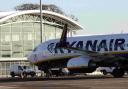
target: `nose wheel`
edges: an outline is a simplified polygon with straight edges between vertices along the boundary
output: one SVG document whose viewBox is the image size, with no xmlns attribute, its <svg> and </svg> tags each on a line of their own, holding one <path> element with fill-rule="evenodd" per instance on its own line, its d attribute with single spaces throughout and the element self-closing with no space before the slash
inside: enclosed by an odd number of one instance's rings
<svg viewBox="0 0 128 89">
<path fill-rule="evenodd" d="M 120 78 L 124 76 L 124 70 L 120 68 L 115 68 L 112 73 L 112 75 L 116 78 Z"/>
</svg>

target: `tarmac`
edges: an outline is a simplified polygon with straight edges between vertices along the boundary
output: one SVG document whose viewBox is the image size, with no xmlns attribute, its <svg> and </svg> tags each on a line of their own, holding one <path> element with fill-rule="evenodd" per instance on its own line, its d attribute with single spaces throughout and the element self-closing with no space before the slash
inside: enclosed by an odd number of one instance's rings
<svg viewBox="0 0 128 89">
<path fill-rule="evenodd" d="M 45 78 L 27 78 L 23 79 L 19 78 L 0 78 L 0 89 L 128 89 L 128 76 L 126 76 L 122 78 L 114 78 L 111 76 L 72 76 L 68 77 L 70 76 L 66 77 L 50 78 L 49 79 Z"/>
</svg>

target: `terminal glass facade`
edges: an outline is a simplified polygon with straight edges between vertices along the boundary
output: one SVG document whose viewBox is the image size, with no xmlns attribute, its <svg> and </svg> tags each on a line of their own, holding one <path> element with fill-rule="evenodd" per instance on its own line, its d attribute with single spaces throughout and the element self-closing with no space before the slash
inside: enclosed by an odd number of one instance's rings
<svg viewBox="0 0 128 89">
<path fill-rule="evenodd" d="M 1 24 L 0 27 L 0 57 L 9 57 L 11 58 L 26 57 L 35 47 L 36 46 L 40 43 L 40 28 L 39 17 L 35 16 L 27 15 L 23 15 L 21 19 L 21 16 L 12 18 L 6 21 L 5 24 Z M 42 34 L 43 36 L 43 42 L 48 40 L 51 39 L 59 38 L 61 34 L 62 30 L 63 29 L 59 26 L 48 23 L 46 22 L 48 21 L 44 21 L 43 28 Z"/>
<path fill-rule="evenodd" d="M 29 65 L 36 69 L 35 66 L 31 65 L 27 60 L 20 60 L 23 58 L 27 57 L 27 56 L 36 46 L 40 44 L 41 40 L 40 31 L 40 17 L 37 13 L 37 15 L 33 14 L 21 14 L 23 15 L 18 15 L 10 18 L 2 22 L 0 22 L 0 77 L 3 76 L 9 76 L 10 73 L 9 70 L 11 66 L 11 65 L 16 64 L 25 65 Z M 42 42 L 46 41 L 51 39 L 60 38 L 62 32 L 63 26 L 65 21 L 63 19 L 59 18 L 56 17 L 56 19 L 49 15 L 45 16 L 45 13 L 43 17 L 42 32 Z M 6 61 L 3 59 L 11 59 L 13 60 Z M 14 62 L 13 58 L 20 59 L 16 61 L 16 59 Z"/>
</svg>

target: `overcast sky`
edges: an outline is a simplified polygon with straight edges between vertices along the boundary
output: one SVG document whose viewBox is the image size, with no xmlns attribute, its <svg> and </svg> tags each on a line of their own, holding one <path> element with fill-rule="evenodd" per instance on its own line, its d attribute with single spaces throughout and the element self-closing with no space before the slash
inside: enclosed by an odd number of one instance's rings
<svg viewBox="0 0 128 89">
<path fill-rule="evenodd" d="M 84 31 L 81 31 L 77 33 L 81 35 L 100 34 L 110 34 L 123 33 L 127 33 L 128 31 L 128 0 L 42 0 L 43 3 L 48 4 L 54 4 L 58 6 L 68 14 L 72 14 L 76 16 L 79 20 L 79 23 L 83 25 L 84 27 Z M 9 11 L 14 10 L 13 8 L 18 5 L 25 3 L 39 3 L 39 0 L 1 0 L 0 3 L 0 11 Z"/>
</svg>

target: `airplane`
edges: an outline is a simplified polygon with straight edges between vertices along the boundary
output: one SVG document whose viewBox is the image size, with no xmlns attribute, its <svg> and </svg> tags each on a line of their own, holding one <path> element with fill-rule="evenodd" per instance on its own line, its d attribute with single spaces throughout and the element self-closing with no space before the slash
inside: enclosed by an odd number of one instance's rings
<svg viewBox="0 0 128 89">
<path fill-rule="evenodd" d="M 111 74 L 115 77 L 117 78 L 119 77 L 123 77 L 125 72 L 128 71 L 128 34 L 117 34 L 103 35 L 83 36 L 71 37 L 67 37 L 68 29 L 68 25 L 66 24 L 65 23 L 64 28 L 60 39 L 56 39 L 50 40 L 40 44 L 40 45 L 36 47 L 28 57 L 28 60 L 32 63 L 38 66 L 38 69 L 44 71 L 48 76 L 52 75 L 52 68 L 59 68 L 58 73 L 62 73 L 62 69 L 67 69 L 67 71 L 69 74 L 78 73 L 91 73 L 95 71 L 97 67 L 115 67 Z"/>
</svg>

